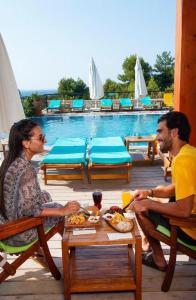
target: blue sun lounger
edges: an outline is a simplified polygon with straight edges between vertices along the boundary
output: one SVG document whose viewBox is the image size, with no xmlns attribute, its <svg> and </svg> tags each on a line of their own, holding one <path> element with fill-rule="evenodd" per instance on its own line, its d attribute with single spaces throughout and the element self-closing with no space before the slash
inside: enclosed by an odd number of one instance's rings
<svg viewBox="0 0 196 300">
<path fill-rule="evenodd" d="M 140 102 L 142 106 L 147 108 L 151 108 L 152 106 L 151 98 L 148 96 L 145 97 L 140 100 Z"/>
<path fill-rule="evenodd" d="M 112 110 L 113 108 L 113 104 L 112 99 L 101 99 L 101 101 L 100 106 L 101 110 Z"/>
<path fill-rule="evenodd" d="M 55 180 L 84 179 L 84 168 L 86 161 L 86 151 L 87 143 L 85 138 L 61 138 L 63 139 L 58 139 L 54 145 L 51 150 L 44 158 L 41 163 L 41 167 L 44 172 L 44 179 L 46 185 L 48 180 Z M 80 173 L 74 174 L 73 173 L 64 174 L 63 169 L 79 169 Z M 55 174 L 47 171 L 51 169 L 61 170 L 59 175 L 59 173 Z"/>
<path fill-rule="evenodd" d="M 59 110 L 61 105 L 61 100 L 57 99 L 58 100 L 50 100 L 49 106 L 47 108 L 47 113 L 48 111 L 48 110 L 52 110 L 55 109 Z"/>
<path fill-rule="evenodd" d="M 132 102 L 130 98 L 120 98 L 119 101 L 119 108 L 123 110 L 123 109 L 130 110 L 134 107 L 133 106 Z"/>
<path fill-rule="evenodd" d="M 83 111 L 84 109 L 84 100 L 82 99 L 75 99 L 73 100 L 72 101 L 72 106 L 71 104 L 72 111 Z"/>
<path fill-rule="evenodd" d="M 88 167 L 88 179 L 90 183 L 92 179 L 126 179 L 129 183 L 130 179 L 130 170 L 132 166 L 132 160 L 131 156 L 128 152 L 123 140 L 120 136 L 116 137 L 93 138 L 90 146 L 90 151 Z M 110 171 L 104 170 L 104 175 L 99 172 L 95 172 L 99 169 L 120 169 L 116 173 Z"/>
</svg>

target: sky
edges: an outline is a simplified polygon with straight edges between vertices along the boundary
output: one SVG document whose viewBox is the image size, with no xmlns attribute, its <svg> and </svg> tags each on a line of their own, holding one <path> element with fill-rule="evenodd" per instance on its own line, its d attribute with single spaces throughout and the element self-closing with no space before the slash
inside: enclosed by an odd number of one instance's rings
<svg viewBox="0 0 196 300">
<path fill-rule="evenodd" d="M 175 33 L 176 11 L 176 0 L 5 0 L 0 0 L 0 29 L 12 66 L 19 89 L 56 89 L 61 78 L 81 78 L 88 86 L 89 58 L 93 57 L 103 84 L 107 78 L 117 81 L 118 74 L 122 74 L 122 65 L 125 58 L 133 54 L 137 54 L 153 66 L 157 55 L 169 50 L 174 57 L 175 53 Z"/>
</svg>

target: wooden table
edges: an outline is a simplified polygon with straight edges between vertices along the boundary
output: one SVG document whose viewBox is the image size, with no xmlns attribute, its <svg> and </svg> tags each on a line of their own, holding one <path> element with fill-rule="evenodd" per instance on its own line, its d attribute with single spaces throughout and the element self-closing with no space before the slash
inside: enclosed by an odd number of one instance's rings
<svg viewBox="0 0 196 300">
<path fill-rule="evenodd" d="M 109 240 L 107 233 L 113 232 L 117 232 L 112 228 L 103 219 L 101 225 L 96 227 L 96 233 L 75 236 L 72 231 L 67 231 L 65 229 L 62 241 L 62 252 L 64 281 L 64 300 L 71 300 L 71 293 L 105 292 L 118 291 L 131 291 L 135 293 L 135 300 L 141 300 L 141 284 L 142 278 L 141 255 L 142 248 L 141 245 L 141 237 L 136 223 L 134 219 L 134 228 L 132 232 L 133 237 L 116 240 Z M 135 255 L 133 249 L 133 248 L 135 248 Z"/>
<path fill-rule="evenodd" d="M 129 144 L 138 142 L 136 143 L 146 142 L 148 143 L 147 158 L 147 159 L 151 160 L 152 164 L 154 161 L 156 150 L 156 136 L 142 136 L 144 137 L 136 136 L 128 136 L 126 137 L 125 138 L 125 144 L 129 152 Z"/>
</svg>

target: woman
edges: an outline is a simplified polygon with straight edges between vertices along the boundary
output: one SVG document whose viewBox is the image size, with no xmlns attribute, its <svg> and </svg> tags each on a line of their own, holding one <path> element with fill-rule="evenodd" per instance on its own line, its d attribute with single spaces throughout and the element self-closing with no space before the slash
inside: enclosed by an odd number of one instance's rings
<svg viewBox="0 0 196 300">
<path fill-rule="evenodd" d="M 78 212 L 80 206 L 78 202 L 75 201 L 69 202 L 64 206 L 53 202 L 49 193 L 45 191 L 41 191 L 38 181 L 36 171 L 31 162 L 33 155 L 43 152 L 44 148 L 45 138 L 38 124 L 28 119 L 24 119 L 14 124 L 10 130 L 9 141 L 9 151 L 0 168 L 0 223 L 4 223 L 7 221 L 15 220 L 27 216 L 45 216 L 44 227 L 49 228 L 54 225 L 63 220 L 63 216 Z M 15 246 L 20 246 L 32 242 L 37 236 L 36 229 L 31 229 L 8 239 L 5 242 L 10 245 Z"/>
</svg>

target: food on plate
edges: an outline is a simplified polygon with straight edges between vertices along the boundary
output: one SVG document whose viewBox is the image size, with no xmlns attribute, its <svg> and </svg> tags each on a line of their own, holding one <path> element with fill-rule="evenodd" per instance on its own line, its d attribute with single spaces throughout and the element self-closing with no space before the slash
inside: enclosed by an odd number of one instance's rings
<svg viewBox="0 0 196 300">
<path fill-rule="evenodd" d="M 120 213 L 119 214 L 123 215 L 123 211 L 120 207 L 116 206 L 112 206 L 109 208 L 110 209 L 105 212 L 107 213 L 114 214 L 116 212 Z"/>
<path fill-rule="evenodd" d="M 97 223 L 99 221 L 100 217 L 101 216 L 90 216 L 88 219 L 89 222 L 93 223 Z"/>
<path fill-rule="evenodd" d="M 120 231 L 130 231 L 132 228 L 132 223 L 131 223 L 127 221 L 120 221 L 120 222 L 116 224 L 117 229 Z"/>
<path fill-rule="evenodd" d="M 95 216 L 99 216 L 100 214 L 100 210 L 95 206 L 89 206 L 85 209 L 91 214 L 89 215 Z"/>
<path fill-rule="evenodd" d="M 82 213 L 78 213 L 80 214 L 75 214 L 71 215 L 68 219 L 68 224 L 73 225 L 79 225 L 84 223 L 86 219 L 85 218 L 84 214 Z"/>
<path fill-rule="evenodd" d="M 112 219 L 111 218 L 111 223 L 114 224 L 116 224 L 120 222 L 121 221 L 125 221 L 126 220 L 124 216 L 121 214 L 117 212 L 115 212 Z"/>
<path fill-rule="evenodd" d="M 123 215 L 117 212 L 112 213 L 114 214 L 107 213 L 103 215 L 103 219 L 105 219 L 110 225 L 112 227 L 116 230 L 120 232 L 130 232 L 132 230 L 133 226 L 133 221 L 127 218 Z"/>
<path fill-rule="evenodd" d="M 110 221 L 113 217 L 114 215 L 109 213 L 105 213 L 102 217 L 103 217 L 103 219 Z"/>
</svg>

